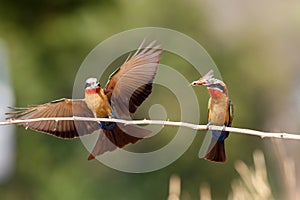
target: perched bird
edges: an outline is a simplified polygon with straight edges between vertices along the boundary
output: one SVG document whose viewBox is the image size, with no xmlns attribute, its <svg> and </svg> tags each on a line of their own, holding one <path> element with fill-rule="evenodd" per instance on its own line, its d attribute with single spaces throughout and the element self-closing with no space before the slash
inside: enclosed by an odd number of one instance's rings
<svg viewBox="0 0 300 200">
<path fill-rule="evenodd" d="M 211 70 L 197 81 L 192 82 L 192 85 L 195 86 L 201 85 L 207 87 L 210 94 L 210 97 L 208 105 L 208 125 L 218 125 L 226 127 L 230 127 L 232 125 L 233 115 L 233 105 L 231 101 L 228 96 L 228 92 L 225 83 L 220 80 L 213 77 L 213 71 Z M 212 130 L 212 136 L 208 151 L 205 156 L 205 159 L 212 161 L 219 162 L 225 162 L 226 160 L 224 141 L 228 136 L 229 132 L 224 130 L 220 131 Z"/>
<path fill-rule="evenodd" d="M 7 119 L 13 120 L 16 119 L 28 120 L 26 119 L 57 117 L 68 117 L 77 116 L 81 117 L 114 118 L 126 118 L 130 117 L 148 96 L 152 91 L 152 84 L 156 74 L 162 51 L 160 45 L 156 45 L 156 41 L 151 42 L 147 47 L 143 48 L 144 40 L 133 56 L 131 56 L 114 72 L 110 76 L 106 85 L 103 89 L 96 78 L 89 78 L 86 80 L 85 93 L 85 98 L 76 100 L 74 99 L 60 99 L 41 105 L 25 108 L 12 108 L 13 111 L 6 114 L 10 115 Z M 27 128 L 53 135 L 60 138 L 74 138 L 90 134 L 97 130 L 101 129 L 103 133 L 100 133 L 99 137 L 88 159 L 91 160 L 95 158 L 95 156 L 100 155 L 108 151 L 114 151 L 117 147 L 121 148 L 130 143 L 135 143 L 145 137 L 151 135 L 150 131 L 130 125 L 125 126 L 119 123 L 111 122 L 77 121 L 55 121 L 48 120 L 35 122 L 19 123 Z"/>
</svg>

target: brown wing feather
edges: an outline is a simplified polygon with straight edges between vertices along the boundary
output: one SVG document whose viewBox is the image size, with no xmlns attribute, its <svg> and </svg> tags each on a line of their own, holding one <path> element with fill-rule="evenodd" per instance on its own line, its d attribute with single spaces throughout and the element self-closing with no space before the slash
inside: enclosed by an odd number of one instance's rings
<svg viewBox="0 0 300 200">
<path fill-rule="evenodd" d="M 144 138 L 149 136 L 151 133 L 151 131 L 131 125 L 117 124 L 117 126 L 112 130 L 107 130 L 103 129 L 103 133 L 100 134 L 96 143 L 91 153 L 88 158 L 88 160 L 92 160 L 93 159 L 97 156 L 102 154 L 106 152 L 115 150 L 117 147 L 122 148 L 128 144 L 132 143 L 133 144 Z"/>
<path fill-rule="evenodd" d="M 162 51 L 159 45 L 155 45 L 156 41 L 152 41 L 146 48 L 142 49 L 143 43 L 134 55 L 125 62 L 114 74 L 112 74 L 108 82 L 105 87 L 105 93 L 109 98 L 113 108 L 114 112 L 120 117 L 126 117 L 135 112 L 138 106 L 148 97 L 152 90 L 152 85 L 155 75 L 157 71 L 158 65 Z"/>
<path fill-rule="evenodd" d="M 59 117 L 70 117 L 74 116 L 87 117 L 94 117 L 92 112 L 88 108 L 84 100 L 61 99 L 53 102 L 37 106 L 30 107 L 26 108 L 13 108 L 13 111 L 6 114 L 11 115 L 6 119 L 32 119 L 36 118 Z M 51 120 L 47 121 L 42 121 L 23 123 L 19 124 L 32 129 L 38 131 L 56 136 L 62 138 L 73 138 L 92 133 L 100 128 L 98 122 L 78 121 L 56 121 Z"/>
</svg>

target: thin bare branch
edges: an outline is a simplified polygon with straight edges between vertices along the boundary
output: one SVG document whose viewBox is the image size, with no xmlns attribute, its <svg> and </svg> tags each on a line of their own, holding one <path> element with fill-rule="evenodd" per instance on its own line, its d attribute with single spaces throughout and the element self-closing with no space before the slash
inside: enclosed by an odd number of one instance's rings
<svg viewBox="0 0 300 200">
<path fill-rule="evenodd" d="M 208 128 L 207 125 L 198 125 L 190 123 L 184 122 L 167 121 L 157 120 L 146 120 L 148 119 L 140 120 L 129 120 L 110 118 L 93 118 L 79 117 L 76 116 L 72 117 L 67 117 L 45 118 L 39 118 L 23 120 L 9 120 L 5 122 L 0 122 L 0 126 L 15 124 L 24 124 L 32 122 L 41 121 L 47 121 L 51 120 L 56 121 L 69 121 L 73 120 L 78 121 L 94 121 L 113 122 L 122 123 L 126 125 L 135 124 L 133 125 L 145 124 L 152 125 L 173 126 L 184 127 L 196 130 L 220 130 L 251 135 L 258 136 L 262 138 L 278 138 L 287 139 L 300 140 L 300 135 L 295 134 L 291 134 L 280 132 L 265 132 L 254 130 L 241 128 L 229 127 L 210 125 Z"/>
</svg>

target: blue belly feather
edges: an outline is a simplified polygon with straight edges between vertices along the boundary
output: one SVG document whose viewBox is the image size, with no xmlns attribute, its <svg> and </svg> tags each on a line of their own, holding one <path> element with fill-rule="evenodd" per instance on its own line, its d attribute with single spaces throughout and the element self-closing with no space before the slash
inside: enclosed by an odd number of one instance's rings
<svg viewBox="0 0 300 200">
<path fill-rule="evenodd" d="M 225 131 L 223 131 L 211 130 L 212 134 L 212 138 L 217 141 L 220 142 L 225 140 L 228 136 L 229 132 Z"/>
<path fill-rule="evenodd" d="M 114 129 L 117 125 L 117 123 L 115 122 L 100 122 L 100 124 L 99 124 L 101 129 L 102 129 L 110 131 L 114 130 Z"/>
</svg>

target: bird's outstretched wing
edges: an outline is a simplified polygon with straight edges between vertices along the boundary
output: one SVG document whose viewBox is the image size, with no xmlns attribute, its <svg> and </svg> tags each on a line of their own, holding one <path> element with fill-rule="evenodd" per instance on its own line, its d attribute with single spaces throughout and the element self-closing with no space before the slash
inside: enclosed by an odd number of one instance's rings
<svg viewBox="0 0 300 200">
<path fill-rule="evenodd" d="M 150 136 L 151 132 L 151 131 L 135 126 L 130 125 L 126 125 L 119 123 L 117 123 L 114 129 L 110 130 L 108 130 L 102 129 L 103 133 L 99 135 L 98 139 L 91 153 L 88 158 L 88 160 L 92 160 L 93 159 L 97 156 L 103 154 L 103 153 L 115 150 L 118 146 L 118 148 L 122 148 L 127 145 L 131 143 L 133 144 L 140 140 L 144 139 L 146 137 Z"/>
<path fill-rule="evenodd" d="M 127 59 L 123 65 L 116 71 L 111 75 L 105 87 L 105 93 L 108 97 L 112 106 L 113 110 L 118 117 L 125 118 L 129 116 L 136 111 L 137 107 L 148 97 L 152 90 L 152 85 L 155 75 L 156 74 L 162 51 L 160 45 L 155 45 L 156 41 L 151 42 L 147 47 L 143 48 L 144 42 L 143 42 L 133 56 Z"/>
<path fill-rule="evenodd" d="M 75 116 L 86 117 L 94 117 L 92 113 L 87 106 L 84 100 L 60 99 L 52 102 L 36 106 L 25 108 L 12 108 L 13 112 L 5 113 L 10 116 L 7 118 L 12 120 L 17 119 L 27 119 L 61 117 L 71 117 Z M 73 138 L 92 133 L 100 128 L 98 122 L 88 121 L 61 121 L 48 120 L 44 121 L 40 121 L 24 123 L 19 124 L 31 129 L 49 134 L 62 138 Z"/>
</svg>

